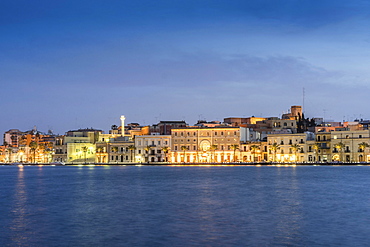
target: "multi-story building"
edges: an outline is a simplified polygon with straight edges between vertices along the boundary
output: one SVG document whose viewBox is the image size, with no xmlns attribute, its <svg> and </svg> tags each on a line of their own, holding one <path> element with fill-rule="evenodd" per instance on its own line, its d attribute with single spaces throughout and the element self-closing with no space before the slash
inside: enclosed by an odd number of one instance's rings
<svg viewBox="0 0 370 247">
<path fill-rule="evenodd" d="M 61 161 L 71 163 L 91 163 L 95 162 L 96 152 L 96 147 L 95 143 L 99 140 L 99 135 L 102 134 L 102 130 L 99 130 L 91 128 L 87 128 L 85 129 L 71 130 L 67 132 L 65 136 L 58 139 L 58 145 L 54 148 L 59 150 L 55 152 L 52 157 L 53 161 Z"/>
<path fill-rule="evenodd" d="M 359 162 L 370 161 L 370 157 L 368 151 L 368 146 L 370 142 L 370 134 L 369 130 L 361 130 L 353 131 L 347 130 L 349 131 L 334 131 L 330 132 L 331 137 L 331 152 L 332 156 L 331 159 L 332 161 L 347 162 Z M 366 145 L 362 145 L 365 143 Z"/>
<path fill-rule="evenodd" d="M 134 157 L 135 149 L 134 142 L 127 136 L 122 136 L 111 138 L 107 135 L 103 134 L 99 141 L 96 144 L 96 163 L 126 163 L 135 162 Z"/>
<path fill-rule="evenodd" d="M 67 146 L 65 143 L 65 135 L 60 135 L 62 136 L 57 136 L 55 139 L 54 148 L 54 152 L 52 155 L 52 161 L 55 162 L 67 162 Z"/>
<path fill-rule="evenodd" d="M 180 162 L 191 163 L 218 162 L 236 162 L 240 161 L 240 153 L 239 149 L 240 143 L 240 127 L 234 127 L 220 126 L 218 127 L 192 127 L 172 129 L 171 138 L 172 138 L 171 153 L 172 153 L 171 162 L 180 163 Z"/>
<path fill-rule="evenodd" d="M 168 155 L 170 150 L 171 144 L 171 135 L 143 135 L 135 137 L 135 143 L 136 153 L 135 158 L 136 162 L 140 163 L 157 162 L 168 162 Z"/>
<path fill-rule="evenodd" d="M 24 135 L 24 132 L 21 131 L 17 129 L 10 129 L 10 130 L 5 132 L 4 135 L 4 146 L 17 147 L 18 147 L 20 138 Z"/>
<path fill-rule="evenodd" d="M 268 159 L 269 161 L 284 162 L 306 162 L 306 155 L 308 148 L 307 142 L 315 139 L 314 133 L 308 132 L 304 133 L 289 134 L 269 134 L 267 138 L 268 148 L 269 152 Z"/>
<path fill-rule="evenodd" d="M 240 154 L 240 161 L 243 162 L 261 162 L 265 160 L 264 157 L 264 149 L 263 142 L 257 141 L 253 141 L 255 142 L 242 142 L 240 145 L 240 150 L 239 148 Z"/>
<path fill-rule="evenodd" d="M 321 162 L 326 162 L 331 161 L 331 132 L 328 132 L 323 131 L 319 132 L 316 132 L 315 141 L 310 141 L 308 144 L 308 154 L 307 161 L 312 162 L 310 161 Z"/>
<path fill-rule="evenodd" d="M 50 131 L 47 133 L 43 133 L 39 131 L 35 128 L 32 130 L 23 132 L 17 129 L 13 129 L 8 131 L 4 133 L 4 143 L 6 148 L 5 153 L 6 153 L 5 160 L 7 162 L 20 162 L 43 163 L 47 163 L 51 161 L 51 155 L 53 151 L 53 145 L 55 141 L 55 135 Z"/>
</svg>

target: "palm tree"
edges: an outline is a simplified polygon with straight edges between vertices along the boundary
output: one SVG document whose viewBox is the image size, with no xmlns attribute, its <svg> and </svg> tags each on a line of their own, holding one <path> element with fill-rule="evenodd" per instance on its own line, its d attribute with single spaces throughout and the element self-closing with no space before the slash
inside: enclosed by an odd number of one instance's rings
<svg viewBox="0 0 370 247">
<path fill-rule="evenodd" d="M 315 143 L 314 145 L 313 143 L 313 148 L 315 152 L 316 160 L 317 163 L 318 159 L 318 154 L 321 147 L 319 143 Z"/>
<path fill-rule="evenodd" d="M 133 145 L 129 145 L 128 148 L 130 151 L 130 157 L 132 163 L 133 161 L 133 153 L 135 149 L 136 151 L 136 147 Z"/>
<path fill-rule="evenodd" d="M 297 152 L 301 149 L 300 145 L 296 144 L 293 144 L 292 143 L 291 148 L 294 154 L 294 161 L 297 162 Z"/>
<path fill-rule="evenodd" d="M 234 144 L 232 145 L 231 146 L 232 150 L 233 148 L 233 162 L 236 162 L 236 150 L 239 149 L 239 145 L 235 144 Z"/>
<path fill-rule="evenodd" d="M 187 146 L 181 146 L 181 150 L 183 151 L 183 162 L 186 162 L 185 157 L 185 153 L 188 149 Z"/>
<path fill-rule="evenodd" d="M 88 150 L 89 149 L 85 146 L 84 146 L 81 148 L 83 153 L 84 153 L 84 162 L 86 165 L 86 161 L 87 157 L 86 159 L 86 154 Z"/>
<path fill-rule="evenodd" d="M 167 162 L 168 161 L 168 157 L 167 156 L 170 148 L 166 146 L 161 148 L 163 149 L 162 150 L 165 154 L 165 161 Z"/>
<path fill-rule="evenodd" d="M 215 162 L 215 150 L 217 150 L 218 146 L 214 144 L 210 146 L 210 150 L 213 151 L 212 162 Z"/>
<path fill-rule="evenodd" d="M 33 141 L 29 144 L 29 145 L 31 152 L 32 150 L 33 156 L 33 163 L 36 163 L 35 159 L 36 157 L 36 150 L 37 150 L 39 145 L 38 144 L 37 142 Z"/>
<path fill-rule="evenodd" d="M 143 149 L 146 151 L 146 162 L 149 163 L 149 153 L 151 149 L 151 146 L 147 146 Z"/>
<path fill-rule="evenodd" d="M 366 156 L 366 148 L 370 147 L 370 145 L 368 143 L 364 142 L 357 144 L 359 145 L 359 149 L 363 152 L 364 152 L 364 159 Z M 366 161 L 365 159 L 364 161 Z"/>
<path fill-rule="evenodd" d="M 255 155 L 258 150 L 260 150 L 260 147 L 257 145 L 254 145 L 250 146 L 250 149 L 253 155 L 253 162 L 256 162 L 256 158 Z"/>
<path fill-rule="evenodd" d="M 51 156 L 51 155 L 53 151 L 53 143 L 51 142 L 47 142 L 45 146 L 46 147 L 45 151 L 46 155 L 45 159 L 47 160 L 46 163 L 51 162 L 52 157 Z"/>
<path fill-rule="evenodd" d="M 274 163 L 276 160 L 276 156 L 277 150 L 281 149 L 280 148 L 280 145 L 275 142 L 275 143 L 271 145 L 269 149 L 274 153 L 273 159 Z"/>
<path fill-rule="evenodd" d="M 341 142 L 340 142 L 336 144 L 335 147 L 338 151 L 339 149 L 340 155 L 340 161 L 343 161 L 342 157 L 343 155 L 343 150 L 345 146 L 345 144 Z"/>
<path fill-rule="evenodd" d="M 43 159 L 45 152 L 46 149 L 45 144 L 41 143 L 39 143 L 38 146 L 39 156 L 39 160 L 42 162 L 44 162 Z M 41 159 L 40 157 L 41 155 Z"/>
<path fill-rule="evenodd" d="M 6 149 L 8 153 L 8 161 L 10 164 L 11 160 L 12 148 L 10 147 L 9 147 Z"/>
</svg>

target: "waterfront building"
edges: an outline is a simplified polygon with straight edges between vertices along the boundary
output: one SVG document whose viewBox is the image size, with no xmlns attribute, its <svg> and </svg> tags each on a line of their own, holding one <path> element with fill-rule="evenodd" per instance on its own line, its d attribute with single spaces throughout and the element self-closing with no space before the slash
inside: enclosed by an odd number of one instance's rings
<svg viewBox="0 0 370 247">
<path fill-rule="evenodd" d="M 51 162 L 54 145 L 56 137 L 50 130 L 46 133 L 41 132 L 34 128 L 33 130 L 25 132 L 21 138 L 19 142 L 19 148 L 17 154 L 17 162 L 22 162 L 43 163 L 47 163 Z"/>
<path fill-rule="evenodd" d="M 167 162 L 170 149 L 171 149 L 171 135 L 143 135 L 139 136 L 136 136 L 135 141 L 135 161 L 138 163 L 161 162 Z"/>
<path fill-rule="evenodd" d="M 65 145 L 65 147 L 58 147 L 62 152 L 66 150 L 67 152 L 66 162 L 71 163 L 91 163 L 95 162 L 96 152 L 96 148 L 95 144 L 99 139 L 99 135 L 102 134 L 102 130 L 99 130 L 91 128 L 87 128 L 85 129 L 71 130 L 67 132 L 61 145 Z M 55 158 L 60 157 L 65 154 L 59 154 L 56 157 L 55 154 L 53 160 L 56 161 Z"/>
<path fill-rule="evenodd" d="M 54 151 L 52 155 L 52 162 L 67 162 L 67 145 L 65 145 L 65 135 L 60 135 L 62 136 L 57 136 L 55 139 L 54 147 Z"/>
<path fill-rule="evenodd" d="M 348 130 L 344 131 L 334 131 L 330 132 L 331 158 L 332 161 L 345 162 L 363 162 L 365 161 L 369 163 L 370 159 L 368 147 L 370 143 L 370 134 L 369 130 L 356 130 L 354 131 Z"/>
<path fill-rule="evenodd" d="M 50 130 L 47 134 L 39 131 L 35 128 L 29 131 L 24 132 L 17 129 L 12 129 L 4 133 L 4 141 L 5 151 L 4 161 L 10 163 L 10 162 L 35 163 L 46 163 L 51 161 L 51 155 L 53 151 L 53 145 L 55 141 L 55 136 Z"/>
<path fill-rule="evenodd" d="M 255 142 L 242 142 L 240 145 L 240 161 L 243 162 L 262 162 L 264 159 L 264 148 L 262 142 L 258 141 L 253 141 Z"/>
<path fill-rule="evenodd" d="M 5 146 L 0 146 L 0 163 L 5 163 Z"/>
<path fill-rule="evenodd" d="M 309 162 L 313 161 L 318 162 L 327 162 L 332 160 L 331 157 L 331 132 L 321 131 L 320 132 L 316 132 L 315 141 L 310 141 L 308 144 L 308 160 Z"/>
<path fill-rule="evenodd" d="M 134 151 L 135 153 L 134 141 L 131 140 L 129 136 L 120 136 L 114 137 L 110 135 L 106 135 L 102 134 L 100 140 L 96 144 L 96 163 L 111 163 L 109 164 L 117 163 L 125 163 L 134 162 Z"/>
<path fill-rule="evenodd" d="M 315 139 L 314 133 L 310 132 L 306 132 L 304 133 L 297 133 L 293 134 L 289 133 L 283 133 L 269 134 L 267 138 L 268 148 L 268 160 L 276 162 L 306 162 L 306 155 L 308 148 L 307 141 L 311 141 Z"/>
<path fill-rule="evenodd" d="M 192 127 L 172 129 L 171 136 L 172 141 L 171 148 L 171 162 L 178 163 L 193 163 L 216 162 L 238 162 L 240 159 L 240 127 L 217 126 L 219 127 Z"/>
</svg>

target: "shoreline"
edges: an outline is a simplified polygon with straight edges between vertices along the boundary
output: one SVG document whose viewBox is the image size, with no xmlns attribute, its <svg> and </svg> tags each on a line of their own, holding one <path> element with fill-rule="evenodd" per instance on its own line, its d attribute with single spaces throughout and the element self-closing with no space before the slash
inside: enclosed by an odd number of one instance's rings
<svg viewBox="0 0 370 247">
<path fill-rule="evenodd" d="M 64 163 L 66 164 L 58 163 L 25 163 L 15 162 L 13 163 L 0 163 L 0 166 L 200 166 L 198 167 L 207 166 L 254 166 L 258 167 L 265 166 L 288 167 L 301 166 L 369 166 L 370 162 L 323 162 L 319 163 L 311 162 L 313 163 L 303 162 L 286 163 L 272 162 L 255 162 L 217 163 L 167 163 L 161 162 L 139 163 Z"/>
</svg>

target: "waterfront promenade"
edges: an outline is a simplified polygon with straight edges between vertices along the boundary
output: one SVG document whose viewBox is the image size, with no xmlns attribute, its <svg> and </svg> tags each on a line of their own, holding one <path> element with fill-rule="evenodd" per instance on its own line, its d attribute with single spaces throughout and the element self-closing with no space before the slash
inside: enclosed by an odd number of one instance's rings
<svg viewBox="0 0 370 247">
<path fill-rule="evenodd" d="M 20 163 L 0 163 L 0 165 L 5 166 L 67 166 L 231 166 L 278 166 L 276 167 L 283 166 L 366 166 L 370 165 L 370 162 L 287 162 L 283 163 L 279 162 L 250 162 L 212 163 L 178 163 L 160 162 L 138 163 L 134 163 L 130 162 L 124 163 L 119 162 L 115 163 Z"/>
</svg>

